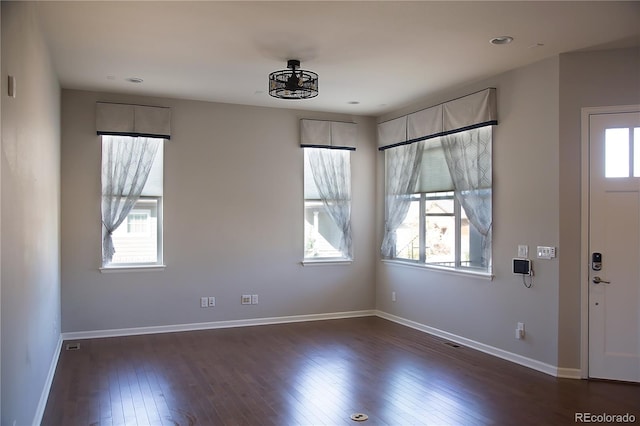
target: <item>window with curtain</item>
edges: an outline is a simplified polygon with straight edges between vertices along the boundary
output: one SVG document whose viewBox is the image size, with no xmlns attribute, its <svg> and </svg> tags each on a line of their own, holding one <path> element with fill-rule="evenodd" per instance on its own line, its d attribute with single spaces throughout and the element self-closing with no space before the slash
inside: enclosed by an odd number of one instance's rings
<svg viewBox="0 0 640 426">
<path fill-rule="evenodd" d="M 158 138 L 102 135 L 102 268 L 113 267 L 159 265 L 163 264 L 162 253 L 162 210 L 163 188 L 163 139 Z"/>
<path fill-rule="evenodd" d="M 414 172 L 417 176 L 415 185 L 405 197 L 406 210 L 395 229 L 395 241 L 387 257 L 440 267 L 491 272 L 492 187 L 491 170 L 491 151 L 492 127 L 483 127 L 416 143 L 419 158 Z M 387 176 L 392 178 L 394 174 L 390 169 L 398 166 L 394 163 L 393 150 L 404 147 L 396 147 L 385 151 L 386 157 Z"/>
<path fill-rule="evenodd" d="M 325 259 L 352 259 L 351 211 L 351 191 L 350 150 L 322 148 L 304 147 L 304 260 Z"/>
<path fill-rule="evenodd" d="M 163 248 L 162 244 L 163 174 L 164 140 L 171 140 L 171 109 L 166 107 L 96 102 L 96 133 L 100 136 L 102 153 L 101 174 L 102 270 L 154 266 L 163 266 Z"/>
<path fill-rule="evenodd" d="M 491 274 L 492 268 L 492 149 L 493 127 L 498 124 L 497 115 L 496 88 L 490 88 L 378 124 L 378 148 L 385 153 L 385 225 L 381 253 L 383 258 L 403 260 L 431 266 Z"/>
</svg>

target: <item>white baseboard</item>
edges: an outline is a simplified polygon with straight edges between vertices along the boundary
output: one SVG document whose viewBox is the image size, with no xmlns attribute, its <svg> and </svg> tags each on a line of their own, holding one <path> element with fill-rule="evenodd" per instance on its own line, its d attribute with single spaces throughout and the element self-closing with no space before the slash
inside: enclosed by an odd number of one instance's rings
<svg viewBox="0 0 640 426">
<path fill-rule="evenodd" d="M 582 379 L 587 377 L 583 377 L 581 369 L 569 368 L 564 368 L 558 367 L 556 377 L 560 378 L 577 379 Z"/>
<path fill-rule="evenodd" d="M 37 426 L 41 424 L 44 413 L 55 374 L 63 342 L 62 336 L 60 334 L 56 346 L 43 389 L 39 401 L 33 421 L 33 426 Z"/>
<path fill-rule="evenodd" d="M 400 317 L 381 311 L 375 311 L 375 315 L 380 317 L 441 338 L 472 348 L 491 355 L 550 375 L 556 377 L 577 379 L 581 379 L 580 369 L 561 368 L 533 359 L 463 337 L 432 327 Z"/>
<path fill-rule="evenodd" d="M 419 330 L 509 361 L 559 378 L 582 379 L 581 369 L 561 368 L 530 358 L 463 337 L 432 327 L 378 310 L 355 311 L 275 317 L 221 321 L 161 326 L 143 327 L 62 333 L 59 346 L 63 346 L 61 341 L 151 334 L 190 331 L 225 328 L 254 326 L 324 320 L 376 316 Z M 41 402 L 43 414 L 44 407 L 59 355 L 58 350 L 47 381 L 46 393 L 43 392 L 44 402 Z"/>
<path fill-rule="evenodd" d="M 62 340 L 80 340 L 84 339 L 127 336 L 150 334 L 178 332 L 213 329 L 252 326 L 325 320 L 351 318 L 369 316 L 375 316 L 375 310 L 365 310 L 361 311 L 354 311 L 330 313 L 275 317 L 248 319 L 220 321 L 161 326 L 143 327 L 75 332 L 67 332 L 62 334 Z"/>
</svg>

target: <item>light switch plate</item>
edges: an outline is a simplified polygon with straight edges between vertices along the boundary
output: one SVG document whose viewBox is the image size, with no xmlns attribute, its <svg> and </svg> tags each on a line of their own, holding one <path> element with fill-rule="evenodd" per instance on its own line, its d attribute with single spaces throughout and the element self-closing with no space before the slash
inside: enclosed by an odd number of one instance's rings
<svg viewBox="0 0 640 426">
<path fill-rule="evenodd" d="M 528 245 L 518 245 L 518 257 L 523 258 L 527 258 L 528 256 Z"/>
<path fill-rule="evenodd" d="M 537 257 L 540 259 L 551 259 L 556 257 L 556 249 L 555 247 L 543 246 L 537 246 Z"/>
</svg>

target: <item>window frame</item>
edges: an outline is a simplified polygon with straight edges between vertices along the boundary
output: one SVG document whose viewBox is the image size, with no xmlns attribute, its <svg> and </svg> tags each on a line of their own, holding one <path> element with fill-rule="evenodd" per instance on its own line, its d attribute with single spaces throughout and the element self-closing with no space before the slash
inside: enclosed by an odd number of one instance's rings
<svg viewBox="0 0 640 426">
<path fill-rule="evenodd" d="M 393 257 L 383 257 L 381 260 L 385 263 L 401 265 L 452 273 L 462 275 L 468 275 L 491 279 L 493 279 L 493 242 L 489 250 L 490 257 L 486 267 L 463 266 L 462 261 L 462 216 L 464 209 L 455 194 L 455 190 L 450 191 L 423 192 L 417 191 L 410 194 L 412 199 L 416 198 L 419 203 L 418 214 L 419 255 L 418 259 L 414 259 L 397 257 L 398 246 L 393 247 Z M 445 199 L 453 199 L 454 205 L 455 238 L 454 253 L 454 266 L 449 266 L 436 263 L 428 263 L 426 259 L 426 219 L 428 214 L 426 212 L 426 204 L 427 200 L 432 199 L 444 198 L 436 195 L 429 198 L 429 194 L 442 194 L 448 193 L 452 194 Z M 487 189 L 491 192 L 492 206 L 493 204 L 493 184 Z M 426 148 L 423 152 L 423 156 L 428 152 L 429 148 Z M 493 143 L 493 130 L 491 133 L 491 143 Z M 385 174 L 387 169 L 385 155 Z M 385 206 L 385 220 L 387 210 Z M 469 224 L 470 230 L 473 226 Z M 387 178 L 385 175 L 385 182 Z"/>
<path fill-rule="evenodd" d="M 415 193 L 411 195 L 418 203 L 418 251 L 419 255 L 417 259 L 413 259 L 408 257 L 399 257 L 397 253 L 397 246 L 394 250 L 396 254 L 393 258 L 387 260 L 396 260 L 416 263 L 430 267 L 447 268 L 464 271 L 471 271 L 481 273 L 488 272 L 483 268 L 464 265 L 462 258 L 462 227 L 464 210 L 452 191 L 444 191 L 443 192 L 421 193 Z M 454 266 L 444 265 L 452 262 L 429 262 L 427 259 L 427 217 L 452 217 L 454 220 Z M 453 203 L 453 213 L 427 213 L 427 202 L 432 200 L 451 200 Z"/>
<path fill-rule="evenodd" d="M 138 266 L 146 267 L 163 265 L 162 228 L 162 205 L 163 201 L 161 196 L 141 196 L 136 203 L 143 202 L 150 200 L 154 200 L 156 203 L 155 208 L 157 209 L 156 232 L 156 254 L 157 262 L 124 262 L 118 263 L 112 262 L 109 264 L 114 266 L 104 266 L 102 267 L 125 268 L 134 268 Z M 127 226 L 127 222 L 125 221 L 119 226 Z M 135 205 L 130 213 L 134 211 Z M 150 228 L 147 232 L 151 232 Z"/>
<path fill-rule="evenodd" d="M 157 152 L 162 152 L 162 195 L 142 195 L 136 200 L 136 204 L 141 201 L 150 200 L 155 200 L 157 209 L 156 238 L 156 254 L 157 258 L 156 262 L 140 262 L 118 263 L 111 262 L 105 265 L 102 260 L 103 256 L 103 249 L 102 240 L 105 230 L 101 220 L 101 227 L 100 256 L 100 265 L 99 269 L 100 273 L 120 272 L 151 271 L 163 271 L 166 267 L 164 260 L 164 246 L 163 242 L 164 226 L 163 214 L 164 194 L 164 151 L 166 139 L 157 137 L 161 142 Z M 118 228 L 128 226 L 128 219 L 125 219 Z M 109 135 L 101 135 L 101 148 L 103 142 L 102 138 Z M 136 209 L 134 205 L 129 214 L 133 213 Z M 102 154 L 101 157 L 101 172 L 103 167 L 102 160 Z M 134 136 L 129 136 L 132 140 L 137 138 Z"/>
<path fill-rule="evenodd" d="M 303 149 L 303 232 L 303 242 L 302 259 L 301 264 L 305 266 L 312 265 L 324 265 L 351 264 L 353 261 L 353 254 L 349 255 L 344 253 L 340 256 L 306 256 L 307 241 L 307 222 L 306 218 L 308 206 L 307 203 L 320 204 L 318 208 L 323 210 L 326 215 L 330 217 L 326 207 L 320 198 L 307 198 L 306 190 L 304 182 L 308 179 L 307 173 L 311 173 L 307 168 L 307 150 L 312 149 L 330 149 L 326 147 L 316 147 L 304 146 Z M 351 150 L 344 150 L 349 153 L 348 157 L 349 161 L 349 174 L 352 170 L 352 161 Z M 351 208 L 353 195 L 350 190 L 351 195 L 349 200 L 350 210 Z M 333 223 L 334 226 L 338 227 Z"/>
<path fill-rule="evenodd" d="M 453 192 L 446 196 L 436 194 L 443 194 L 446 192 L 434 192 L 430 193 L 420 193 L 420 232 L 422 244 L 420 245 L 421 256 L 420 260 L 427 265 L 440 266 L 444 266 L 436 262 L 427 262 L 427 258 L 426 254 L 427 250 L 427 217 L 453 217 L 454 221 L 454 268 L 459 268 L 461 264 L 461 258 L 460 260 L 461 250 L 461 207 Z M 427 202 L 432 200 L 449 200 L 453 201 L 453 213 L 427 213 Z"/>
</svg>

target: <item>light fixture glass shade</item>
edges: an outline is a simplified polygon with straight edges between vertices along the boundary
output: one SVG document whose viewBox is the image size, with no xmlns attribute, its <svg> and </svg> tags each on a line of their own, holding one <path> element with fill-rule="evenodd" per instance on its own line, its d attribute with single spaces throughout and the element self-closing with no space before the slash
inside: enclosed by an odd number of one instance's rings
<svg viewBox="0 0 640 426">
<path fill-rule="evenodd" d="M 269 76 L 269 94 L 274 97 L 282 99 L 305 99 L 312 98 L 318 95 L 318 75 L 310 71 L 297 69 L 301 63 L 297 60 L 289 60 L 287 65 L 289 69 L 272 72 Z"/>
</svg>

